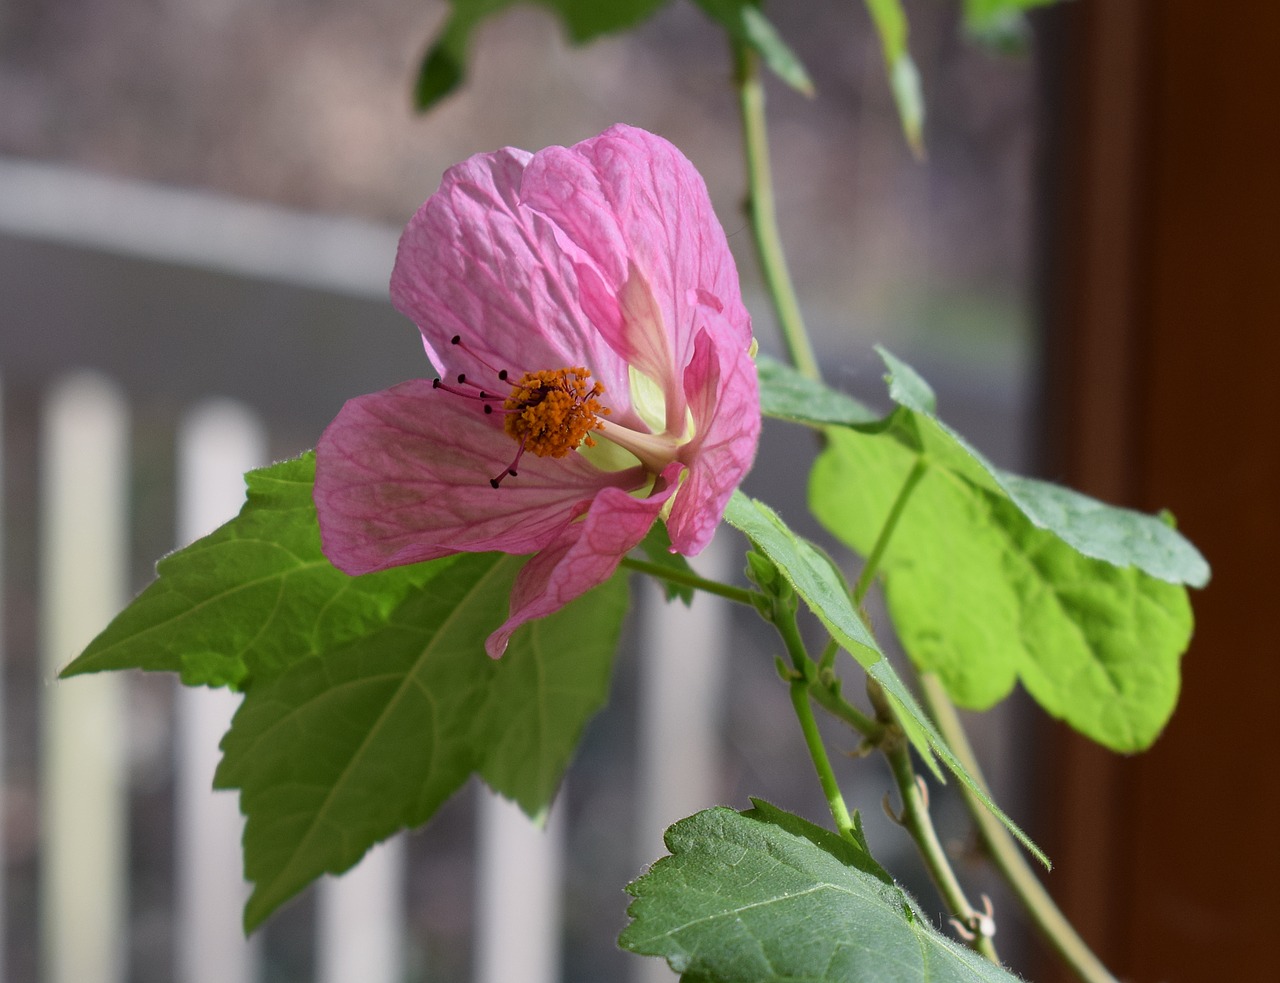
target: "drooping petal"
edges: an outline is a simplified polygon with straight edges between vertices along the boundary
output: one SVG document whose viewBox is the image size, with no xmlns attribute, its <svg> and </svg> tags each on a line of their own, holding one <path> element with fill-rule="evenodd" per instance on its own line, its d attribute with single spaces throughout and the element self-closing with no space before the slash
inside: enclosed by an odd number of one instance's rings
<svg viewBox="0 0 1280 983">
<path fill-rule="evenodd" d="M 484 415 L 480 403 L 433 389 L 431 382 L 418 380 L 348 401 L 317 444 L 315 496 L 324 552 L 337 567 L 353 575 L 466 551 L 498 550 L 526 554 L 543 548 L 604 489 L 635 488 L 647 481 L 641 468 L 609 473 L 598 470 L 575 452 L 561 458 L 523 456 L 516 477 L 507 477 L 497 490 L 489 482 L 511 463 L 518 446 L 502 429 L 497 415 Z"/>
<path fill-rule="evenodd" d="M 625 411 L 627 368 L 582 312 L 572 258 L 561 248 L 550 222 L 522 204 L 520 187 L 530 154 L 509 148 L 495 153 L 478 155 L 448 170 L 440 186 L 411 219 L 400 241 L 390 286 L 394 305 L 418 324 L 429 357 L 441 372 L 478 372 L 449 341 L 457 335 L 487 364 L 518 376 L 527 371 L 585 365 Z"/>
<path fill-rule="evenodd" d="M 750 318 L 742 302 L 736 267 L 702 179 L 691 163 L 672 144 L 643 130 L 619 125 L 571 148 L 549 148 L 535 155 L 526 168 L 522 186 L 523 202 L 547 216 L 588 263 L 579 263 L 578 277 L 585 281 L 590 267 L 602 288 L 583 291 L 584 311 L 617 352 L 628 362 L 646 348 L 633 334 L 650 326 L 626 319 L 621 299 L 633 265 L 643 275 L 655 299 L 677 371 L 689 363 L 698 320 L 695 309 L 699 301 L 717 306 L 724 315 L 724 329 L 745 348 L 751 337 Z"/>
<path fill-rule="evenodd" d="M 491 657 L 501 657 L 513 632 L 525 622 L 551 614 L 611 576 L 626 553 L 638 545 L 650 528 L 675 488 L 681 467 L 673 463 L 664 473 L 665 489 L 649 498 L 635 498 L 617 489 L 605 489 L 599 493 L 582 520 L 565 526 L 555 541 L 531 558 L 518 575 L 512 590 L 509 616 L 506 622 L 487 639 L 486 648 Z"/>
<path fill-rule="evenodd" d="M 714 327 L 698 332 L 692 357 L 683 377 L 695 426 L 695 437 L 682 455 L 689 463 L 689 472 L 674 502 L 667 524 L 673 548 L 684 555 L 697 555 L 710 541 L 731 495 L 753 463 L 761 424 L 757 372 L 747 350 L 713 338 Z"/>
</svg>

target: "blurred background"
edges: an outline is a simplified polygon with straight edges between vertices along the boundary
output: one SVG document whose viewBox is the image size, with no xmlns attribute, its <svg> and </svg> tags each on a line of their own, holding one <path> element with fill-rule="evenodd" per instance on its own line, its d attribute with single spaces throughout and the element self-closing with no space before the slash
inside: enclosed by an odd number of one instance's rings
<svg viewBox="0 0 1280 983">
<path fill-rule="evenodd" d="M 829 382 L 883 406 L 876 342 L 914 363 L 939 389 L 941 414 L 1001 465 L 1045 474 L 1126 505 L 1172 508 L 1217 569 L 1214 587 L 1195 599 L 1202 629 L 1188 659 L 1188 697 L 1157 751 L 1129 763 L 1088 750 L 1013 698 L 975 734 L 998 799 L 1059 862 L 1050 883 L 1105 958 L 1132 980 L 1254 979 L 1261 927 L 1279 915 L 1275 892 L 1260 892 L 1280 863 L 1267 831 L 1280 819 L 1275 780 L 1223 749 L 1251 745 L 1278 686 L 1275 643 L 1258 618 L 1277 544 L 1278 438 L 1267 383 L 1276 360 L 1277 133 L 1272 101 L 1279 81 L 1262 44 L 1280 28 L 1271 4 L 1243 4 L 1228 20 L 1189 0 L 1082 0 L 1037 11 L 1018 50 L 987 50 L 965 39 L 957 3 L 909 2 L 912 52 L 925 80 L 927 163 L 913 160 L 901 136 L 875 34 L 859 2 L 810 0 L 767 7 L 817 83 L 812 100 L 771 83 L 769 109 L 779 213 L 798 291 Z M 666 135 L 701 169 L 735 251 L 762 348 L 779 352 L 744 218 L 740 137 L 726 42 L 693 5 L 674 1 L 637 31 L 572 49 L 549 12 L 519 6 L 480 29 L 466 86 L 425 118 L 409 108 L 416 64 L 447 8 L 429 0 L 3 0 L 0 4 L 0 372 L 4 417 L 3 978 L 47 981 L 80 927 L 50 939 L 52 805 L 47 787 L 51 676 L 88 638 L 58 642 L 40 591 L 50 583 L 48 422 L 72 372 L 122 414 L 125 511 L 121 600 L 150 581 L 154 559 L 202 530 L 182 520 L 180 436 L 205 400 L 229 398 L 251 418 L 248 453 L 279 460 L 310 447 L 345 399 L 428 372 L 413 326 L 389 308 L 385 287 L 399 230 L 448 166 L 477 151 L 574 143 L 620 120 Z M 626 914 L 622 886 L 662 851 L 644 803 L 654 797 L 643 733 L 656 600 L 639 595 L 609 706 L 593 723 L 553 816 L 563 929 L 548 973 L 564 981 L 662 977 L 612 947 Z M 96 980 L 195 980 L 180 951 L 181 707 L 169 678 L 124 680 L 119 843 L 125 877 L 115 960 Z M 825 814 L 761 632 L 737 611 L 700 622 L 724 657 L 709 662 L 710 766 L 688 810 L 758 795 L 820 821 Z M 486 799 L 469 789 L 419 834 L 403 838 L 393 864 L 396 980 L 501 979 L 480 942 L 494 903 L 476 873 Z M 256 981 L 342 980 L 319 940 L 333 910 L 310 892 L 271 921 L 242 964 Z M 795 482 L 810 452 L 787 428 L 769 426 L 748 488 L 816 537 Z M 910 870 L 905 838 L 874 809 L 889 780 L 870 760 L 843 768 L 851 799 L 866 809 L 872 846 L 892 870 Z M 1024 976 L 1055 978 L 1008 906 L 999 908 L 1002 952 Z M 937 791 L 942 826 L 963 855 L 968 830 L 956 804 Z M 710 559 L 736 574 L 735 542 Z M 913 891 L 932 908 L 929 885 L 907 873 Z"/>
</svg>

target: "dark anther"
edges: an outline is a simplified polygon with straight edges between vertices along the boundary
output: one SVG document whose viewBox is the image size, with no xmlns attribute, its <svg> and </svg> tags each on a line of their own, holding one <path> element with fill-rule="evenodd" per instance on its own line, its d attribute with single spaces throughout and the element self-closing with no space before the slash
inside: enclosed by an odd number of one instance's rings
<svg viewBox="0 0 1280 983">
<path fill-rule="evenodd" d="M 498 372 L 498 377 L 500 381 L 506 381 L 508 377 L 508 371 L 504 369 Z"/>
<path fill-rule="evenodd" d="M 435 378 L 432 382 L 433 389 L 439 388 L 441 384 L 441 380 L 439 378 Z"/>
<path fill-rule="evenodd" d="M 481 399 L 485 399 L 489 394 L 483 390 L 481 390 L 479 394 L 479 398 Z"/>
<path fill-rule="evenodd" d="M 459 344 L 461 339 L 460 335 L 454 335 L 451 339 L 451 344 L 455 345 Z"/>
<path fill-rule="evenodd" d="M 482 411 L 486 414 L 492 414 L 494 408 L 489 404 L 485 404 Z"/>
<path fill-rule="evenodd" d="M 497 478 L 490 478 L 489 482 L 492 488 L 497 489 L 500 487 L 500 480 Z"/>
<path fill-rule="evenodd" d="M 457 380 L 459 384 L 465 383 L 466 377 L 465 373 L 459 373 Z"/>
<path fill-rule="evenodd" d="M 509 468 L 507 474 L 513 477 L 518 476 L 516 470 L 512 468 Z"/>
</svg>

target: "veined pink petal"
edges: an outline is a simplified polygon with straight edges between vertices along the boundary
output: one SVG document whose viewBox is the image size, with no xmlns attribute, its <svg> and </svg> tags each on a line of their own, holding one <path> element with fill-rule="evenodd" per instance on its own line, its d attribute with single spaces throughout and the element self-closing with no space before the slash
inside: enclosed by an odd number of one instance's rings
<svg viewBox="0 0 1280 983">
<path fill-rule="evenodd" d="M 583 520 L 564 527 L 556 541 L 531 558 L 517 577 L 511 596 L 510 614 L 506 622 L 487 639 L 486 648 L 491 657 L 500 657 L 506 648 L 512 633 L 525 622 L 551 614 L 611 576 L 625 554 L 640 543 L 656 519 L 666 501 L 674 491 L 681 468 L 673 463 L 663 475 L 668 487 L 649 498 L 638 499 L 616 489 L 606 489 L 598 494 Z"/>
<path fill-rule="evenodd" d="M 347 402 L 319 440 L 314 494 L 325 555 L 339 568 L 353 575 L 461 552 L 496 550 L 524 554 L 544 548 L 576 516 L 584 512 L 602 489 L 635 488 L 647 480 L 641 468 L 607 474 L 574 452 L 560 459 L 524 454 L 516 478 L 508 478 L 495 490 L 488 480 L 503 473 L 518 447 L 503 431 L 497 417 L 483 415 L 480 403 L 434 389 L 429 381 L 413 381 Z"/>
<path fill-rule="evenodd" d="M 694 440 L 685 452 L 691 468 L 675 500 L 666 524 L 674 550 L 685 555 L 697 555 L 710 541 L 731 495 L 753 463 L 761 424 L 757 372 L 747 350 L 712 343 L 712 330 L 701 330 L 695 339 L 694 354 L 683 376 L 696 431 Z"/>
<path fill-rule="evenodd" d="M 394 305 L 418 324 L 429 357 L 442 374 L 461 371 L 476 374 L 478 366 L 461 359 L 450 341 L 455 335 L 494 369 L 506 369 L 517 378 L 524 372 L 585 365 L 610 393 L 611 402 L 624 412 L 628 407 L 627 367 L 590 322 L 580 306 L 573 260 L 558 243 L 551 223 L 521 203 L 521 178 L 530 154 L 509 148 L 495 153 L 478 155 L 448 170 L 440 186 L 411 219 L 401 238 L 390 285 Z"/>
<path fill-rule="evenodd" d="M 590 261 L 603 287 L 583 294 L 584 310 L 618 353 L 629 362 L 646 347 L 630 334 L 642 326 L 621 318 L 620 299 L 633 263 L 648 283 L 670 340 L 671 357 L 677 370 L 688 364 L 698 323 L 695 308 L 700 299 L 715 301 L 725 315 L 724 326 L 744 348 L 751 340 L 750 318 L 742 302 L 736 267 L 702 179 L 691 163 L 670 142 L 633 127 L 616 126 L 571 148 L 549 148 L 535 155 L 527 165 L 522 186 L 523 202 L 549 217 L 568 243 Z"/>
</svg>

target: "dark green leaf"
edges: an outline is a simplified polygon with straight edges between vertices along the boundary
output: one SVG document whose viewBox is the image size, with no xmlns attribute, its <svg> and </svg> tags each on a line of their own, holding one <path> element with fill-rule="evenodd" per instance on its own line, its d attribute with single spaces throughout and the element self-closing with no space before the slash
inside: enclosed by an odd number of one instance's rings
<svg viewBox="0 0 1280 983">
<path fill-rule="evenodd" d="M 839 424 L 855 426 L 877 424 L 881 418 L 875 412 L 846 394 L 810 379 L 787 364 L 762 354 L 757 357 L 757 368 L 760 386 L 761 409 L 765 415 L 794 422 L 816 426 Z"/>
<path fill-rule="evenodd" d="M 1191 618 L 1185 590 L 1174 581 L 1206 576 L 1200 554 L 1158 518 L 1110 508 L 1072 492 L 998 471 L 932 415 L 932 393 L 918 375 L 886 353 L 892 374 L 891 395 L 903 407 L 881 435 L 834 429 L 812 475 L 810 496 L 815 515 L 843 542 L 865 554 L 869 552 L 909 472 L 921 461 L 927 464 L 881 561 L 889 609 L 903 644 L 916 666 L 936 673 L 957 703 L 983 709 L 1006 696 L 1019 679 L 1046 710 L 1107 747 L 1129 751 L 1147 746 L 1161 730 L 1177 700 L 1179 659 L 1190 636 Z"/>
<path fill-rule="evenodd" d="M 732 40 L 757 52 L 768 67 L 789 86 L 806 95 L 813 95 L 813 84 L 803 64 L 760 10 L 759 0 L 694 0 L 709 16 L 723 27 Z"/>
<path fill-rule="evenodd" d="M 1015 983 L 1016 977 L 937 932 L 908 894 L 876 873 L 862 868 L 854 847 L 798 818 L 760 806 L 743 815 L 726 808 L 706 810 L 676 824 L 665 833 L 670 853 L 627 889 L 635 898 L 628 912 L 633 920 L 618 940 L 623 949 L 662 957 L 689 983 L 709 981 L 769 983 Z"/>
<path fill-rule="evenodd" d="M 338 645 L 384 623 L 401 600 L 428 582 L 452 560 L 409 566 L 354 579 L 333 567 L 322 554 L 311 493 L 315 455 L 308 455 L 247 474 L 248 500 L 238 516 L 210 535 L 158 562 L 157 577 L 64 671 L 64 675 L 131 668 L 179 673 L 187 685 L 244 685 L 249 677 L 268 678 L 300 659 Z"/>
<path fill-rule="evenodd" d="M 1042 863 L 1049 864 L 1044 854 L 997 806 L 961 764 L 883 654 L 853 606 L 848 589 L 832 561 L 815 546 L 792 532 L 769 507 L 737 491 L 730 500 L 724 520 L 745 534 L 775 565 L 840 645 L 860 662 L 869 674 L 879 682 L 894 703 L 904 730 L 923 759 L 941 777 L 934 754 L 947 765 Z"/>
<path fill-rule="evenodd" d="M 255 886 L 244 917 L 250 930 L 321 873 L 347 870 L 369 847 L 397 831 L 425 823 L 474 770 L 534 816 L 546 808 L 588 717 L 603 703 L 625 602 L 625 582 L 619 577 L 574 602 L 560 612 L 517 631 L 503 660 L 490 660 L 483 642 L 504 616 L 509 590 L 523 559 L 497 554 L 459 556 L 446 575 L 405 599 L 381 627 L 346 645 L 295 664 L 275 679 L 251 686 L 225 740 L 216 786 L 241 789 L 241 808 L 247 817 L 244 841 L 246 874 Z"/>
</svg>

